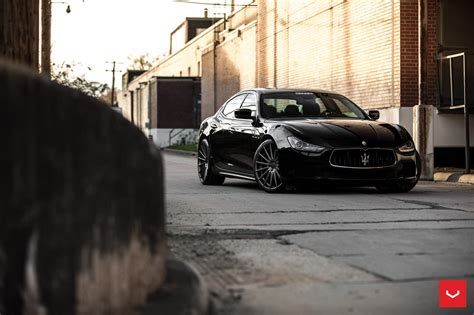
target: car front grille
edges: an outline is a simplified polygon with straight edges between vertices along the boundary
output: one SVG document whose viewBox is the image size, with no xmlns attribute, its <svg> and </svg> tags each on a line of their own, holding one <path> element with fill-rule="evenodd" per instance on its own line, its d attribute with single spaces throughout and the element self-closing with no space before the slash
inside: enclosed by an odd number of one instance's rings
<svg viewBox="0 0 474 315">
<path fill-rule="evenodd" d="M 396 162 L 396 157 L 394 151 L 391 149 L 374 149 L 354 148 L 349 149 L 334 149 L 330 157 L 330 164 L 335 167 L 358 168 L 371 168 L 386 167 L 394 165 Z"/>
</svg>

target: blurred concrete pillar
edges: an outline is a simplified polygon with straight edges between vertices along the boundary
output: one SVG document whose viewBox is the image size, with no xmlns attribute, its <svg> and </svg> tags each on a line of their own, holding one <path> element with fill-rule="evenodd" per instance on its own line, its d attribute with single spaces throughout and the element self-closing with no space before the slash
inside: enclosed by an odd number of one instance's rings
<svg viewBox="0 0 474 315">
<path fill-rule="evenodd" d="M 431 105 L 415 105 L 413 108 L 413 138 L 417 149 L 421 158 L 421 180 L 433 180 L 434 162 L 434 107 Z"/>
<path fill-rule="evenodd" d="M 146 303 L 147 297 L 161 287 L 165 280 L 166 272 L 165 216 L 163 172 L 161 154 L 135 126 L 98 100 L 22 69 L 0 62 L 0 109 L 1 117 L 6 117 L 0 137 L 2 145 L 2 162 L 0 168 L 0 214 L 0 314 L 47 314 L 131 314 L 130 310 Z"/>
<path fill-rule="evenodd" d="M 413 107 L 413 136 L 416 147 L 420 155 L 422 163 L 421 170 L 421 179 L 428 180 L 433 180 L 434 162 L 434 107 L 431 105 L 427 105 L 428 94 L 427 85 L 427 77 L 428 39 L 427 35 L 428 27 L 428 9 L 427 0 L 418 0 L 418 48 L 419 53 L 418 64 L 418 92 L 419 100 L 418 104 Z"/>
</svg>

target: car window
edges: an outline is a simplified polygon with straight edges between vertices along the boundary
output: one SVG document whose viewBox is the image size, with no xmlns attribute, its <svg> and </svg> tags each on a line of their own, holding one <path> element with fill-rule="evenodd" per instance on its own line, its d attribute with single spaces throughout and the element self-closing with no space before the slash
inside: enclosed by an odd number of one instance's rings
<svg viewBox="0 0 474 315">
<path fill-rule="evenodd" d="M 355 118 L 358 116 L 348 108 L 342 101 L 338 99 L 334 99 L 334 102 L 338 108 L 340 112 L 344 115 L 348 117 Z"/>
<path fill-rule="evenodd" d="M 265 104 L 268 106 L 274 107 L 277 112 L 283 112 L 288 105 L 297 105 L 296 100 L 288 99 L 269 98 L 265 98 Z"/>
<path fill-rule="evenodd" d="M 336 118 L 352 118 L 365 119 L 366 117 L 360 108 L 343 96 L 335 94 L 308 92 L 277 92 L 263 95 L 260 107 L 261 114 L 263 118 L 289 118 L 293 117 Z"/>
<path fill-rule="evenodd" d="M 224 116 L 228 117 L 229 118 L 234 118 L 234 111 L 240 107 L 244 99 L 247 95 L 248 94 L 241 94 L 239 95 L 228 101 L 228 102 L 225 106 L 222 112 Z"/>
<path fill-rule="evenodd" d="M 279 115 L 283 115 L 283 113 L 291 112 L 291 116 L 300 116 L 302 107 L 303 106 L 299 105 L 295 99 L 281 98 L 265 98 L 263 105 L 262 112 L 264 117 L 271 118 L 277 117 Z"/>
<path fill-rule="evenodd" d="M 255 116 L 256 114 L 257 99 L 255 95 L 253 93 L 249 93 L 251 94 L 248 94 L 243 103 L 241 107 L 243 110 L 243 108 L 250 109 L 252 112 L 252 116 Z"/>
</svg>

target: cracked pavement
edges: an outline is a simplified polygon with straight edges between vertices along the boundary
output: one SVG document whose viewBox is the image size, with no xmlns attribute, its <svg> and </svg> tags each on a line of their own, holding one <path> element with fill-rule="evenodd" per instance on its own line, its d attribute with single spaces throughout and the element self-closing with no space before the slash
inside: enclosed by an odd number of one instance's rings
<svg viewBox="0 0 474 315">
<path fill-rule="evenodd" d="M 406 194 L 381 194 L 372 188 L 350 188 L 329 192 L 315 191 L 268 194 L 258 189 L 254 182 L 227 179 L 223 186 L 202 186 L 197 178 L 195 157 L 165 153 L 167 220 L 168 243 L 172 254 L 195 265 L 205 279 L 214 299 L 217 314 L 474 314 L 474 185 L 422 182 L 411 192 Z M 438 309 L 438 283 L 439 279 L 468 279 L 468 309 Z"/>
</svg>

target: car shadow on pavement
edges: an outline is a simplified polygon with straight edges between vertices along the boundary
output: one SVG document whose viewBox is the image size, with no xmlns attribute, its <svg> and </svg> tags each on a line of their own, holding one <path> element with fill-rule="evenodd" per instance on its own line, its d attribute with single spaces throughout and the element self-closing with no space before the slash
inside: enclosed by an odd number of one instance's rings
<svg viewBox="0 0 474 315">
<path fill-rule="evenodd" d="M 382 194 L 374 187 L 360 187 L 342 186 L 322 184 L 316 184 L 306 183 L 304 184 L 288 185 L 286 191 L 281 193 L 275 193 L 278 194 L 346 194 L 350 193 L 361 194 Z M 228 179 L 227 178 L 223 185 L 225 187 L 232 187 L 239 188 L 251 191 L 260 192 L 263 194 L 266 193 L 258 187 L 257 183 L 251 181 Z"/>
</svg>

